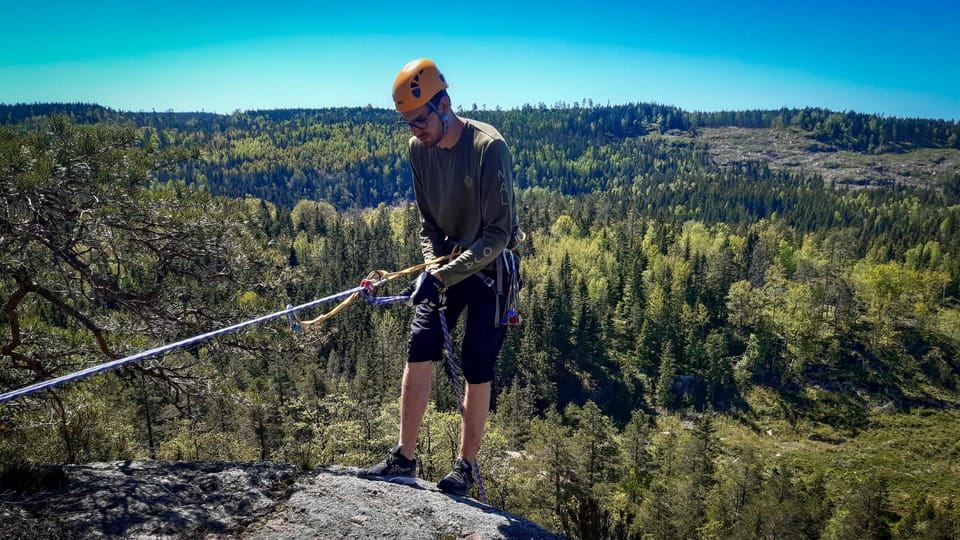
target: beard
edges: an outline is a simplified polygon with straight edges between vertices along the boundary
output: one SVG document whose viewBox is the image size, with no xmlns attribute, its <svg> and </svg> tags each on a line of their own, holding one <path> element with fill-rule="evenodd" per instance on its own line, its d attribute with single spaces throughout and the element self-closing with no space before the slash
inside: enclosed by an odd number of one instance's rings
<svg viewBox="0 0 960 540">
<path fill-rule="evenodd" d="M 441 139 L 442 135 L 435 135 L 431 133 L 424 133 L 417 137 L 425 147 L 432 147 L 437 145 Z"/>
</svg>

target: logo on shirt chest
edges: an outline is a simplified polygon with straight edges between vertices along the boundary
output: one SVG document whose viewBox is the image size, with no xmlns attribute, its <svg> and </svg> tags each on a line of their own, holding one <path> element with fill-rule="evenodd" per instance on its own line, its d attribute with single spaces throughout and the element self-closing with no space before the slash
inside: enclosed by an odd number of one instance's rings
<svg viewBox="0 0 960 540">
<path fill-rule="evenodd" d="M 474 186 L 473 185 L 473 178 L 468 174 L 466 174 L 463 181 L 465 186 L 470 187 Z"/>
</svg>

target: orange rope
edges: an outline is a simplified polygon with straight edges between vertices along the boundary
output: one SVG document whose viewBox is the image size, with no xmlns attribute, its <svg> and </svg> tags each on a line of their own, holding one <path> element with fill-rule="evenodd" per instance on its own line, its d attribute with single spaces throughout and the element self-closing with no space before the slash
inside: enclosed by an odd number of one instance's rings
<svg viewBox="0 0 960 540">
<path fill-rule="evenodd" d="M 399 277 L 420 271 L 432 265 L 437 264 L 450 258 L 455 254 L 450 254 L 401 270 L 392 272 L 388 272 L 383 270 L 375 270 L 369 273 L 361 283 L 365 281 L 370 282 L 375 287 Z M 320 324 L 334 316 L 359 297 L 360 292 L 356 292 L 348 297 L 330 311 L 315 318 L 307 321 L 300 321 L 300 324 L 304 327 Z"/>
<path fill-rule="evenodd" d="M 370 282 L 375 287 L 399 277 L 423 270 L 428 267 L 459 256 L 461 251 L 458 245 L 452 253 L 394 272 L 389 272 L 382 270 L 375 270 L 369 273 L 363 281 Z M 320 324 L 336 315 L 359 297 L 360 292 L 356 292 L 348 297 L 330 311 L 315 318 L 307 321 L 298 321 L 304 327 Z M 516 245 L 510 250 L 513 251 L 519 249 L 522 243 L 527 239 L 526 234 L 522 231 L 518 232 Z"/>
</svg>

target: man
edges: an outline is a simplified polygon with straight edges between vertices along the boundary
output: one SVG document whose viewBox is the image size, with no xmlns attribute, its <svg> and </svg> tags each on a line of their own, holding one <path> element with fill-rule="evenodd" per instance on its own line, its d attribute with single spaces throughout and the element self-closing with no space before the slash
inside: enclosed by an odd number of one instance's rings
<svg viewBox="0 0 960 540">
<path fill-rule="evenodd" d="M 381 463 L 360 472 L 361 477 L 407 484 L 415 483 L 416 443 L 430 393 L 432 362 L 441 360 L 445 341 L 440 320 L 440 309 L 444 309 L 451 330 L 462 312 L 466 312 L 461 358 L 466 385 L 459 452 L 452 471 L 437 484 L 442 491 L 464 496 L 474 480 L 473 470 L 490 404 L 494 365 L 503 343 L 507 326 L 501 325 L 502 298 L 497 297 L 498 259 L 512 243 L 516 223 L 510 151 L 500 133 L 490 125 L 459 117 L 452 111 L 447 82 L 432 60 L 418 59 L 405 65 L 394 80 L 393 97 L 402 124 L 412 129 L 409 148 L 415 195 L 421 219 L 421 246 L 425 262 L 457 251 L 459 255 L 424 271 L 409 288 L 411 304 L 416 305 L 408 346 L 408 358 L 402 381 L 399 443 Z"/>
</svg>

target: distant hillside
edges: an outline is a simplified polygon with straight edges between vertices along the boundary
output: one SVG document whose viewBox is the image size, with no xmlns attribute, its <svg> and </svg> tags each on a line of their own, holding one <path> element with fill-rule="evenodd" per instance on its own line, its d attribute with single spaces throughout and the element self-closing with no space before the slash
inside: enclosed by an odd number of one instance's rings
<svg viewBox="0 0 960 540">
<path fill-rule="evenodd" d="M 694 169 L 703 180 L 733 163 L 753 162 L 793 175 L 821 178 L 829 184 L 857 186 L 895 184 L 960 190 L 957 170 L 960 128 L 954 121 L 892 118 L 812 108 L 705 113 L 684 111 L 673 107 L 645 103 L 616 106 L 553 108 L 531 106 L 509 111 L 463 110 L 462 115 L 492 123 L 504 134 L 513 150 L 517 188 L 543 187 L 569 196 L 674 180 L 678 170 Z M 290 209 L 301 199 L 325 200 L 339 208 L 369 207 L 413 198 L 404 146 L 409 133 L 397 126 L 394 111 L 369 108 L 270 110 L 218 115 L 210 113 L 122 112 L 91 104 L 0 105 L 0 123 L 16 129 L 32 129 L 49 114 L 62 114 L 74 123 L 112 123 L 138 128 L 143 144 L 159 147 L 183 146 L 199 148 L 202 157 L 160 175 L 161 181 L 182 179 L 218 195 L 258 197 Z M 679 140 L 666 143 L 650 135 L 679 135 Z"/>
<path fill-rule="evenodd" d="M 796 174 L 820 176 L 826 184 L 841 187 L 888 187 L 897 185 L 933 189 L 941 188 L 960 173 L 960 150 L 953 148 L 924 148 L 895 153 L 862 153 L 820 143 L 810 143 L 812 138 L 795 129 L 721 127 L 699 129 L 695 138 L 705 144 L 711 156 L 722 167 L 746 161 L 755 161 L 766 164 L 772 169 Z"/>
</svg>

